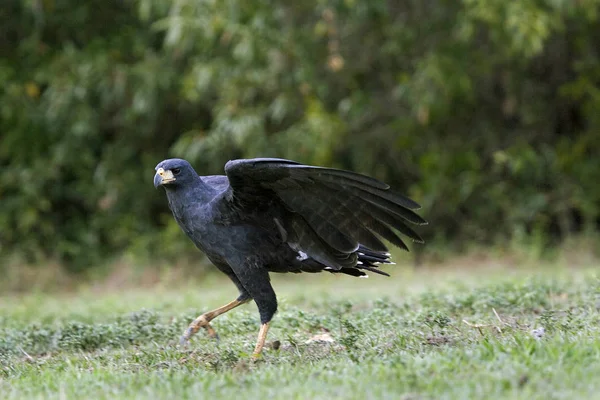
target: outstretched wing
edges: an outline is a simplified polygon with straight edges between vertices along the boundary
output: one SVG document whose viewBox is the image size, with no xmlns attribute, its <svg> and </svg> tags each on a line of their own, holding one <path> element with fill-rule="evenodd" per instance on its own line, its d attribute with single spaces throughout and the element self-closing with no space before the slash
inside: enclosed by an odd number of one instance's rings
<svg viewBox="0 0 600 400">
<path fill-rule="evenodd" d="M 289 212 L 276 224 L 290 245 L 329 267 L 336 269 L 355 266 L 357 262 L 357 251 L 360 245 L 377 252 L 388 252 L 382 238 L 403 249 L 409 250 L 396 231 L 417 242 L 422 242 L 421 237 L 406 224 L 410 223 L 420 225 L 427 222 L 413 211 L 420 208 L 416 202 L 390 190 L 389 185 L 370 177 L 343 170 L 305 165 L 282 159 L 260 158 L 229 161 L 224 168 L 230 184 L 229 197 L 236 207 L 251 212 L 259 205 L 276 201 L 281 202 Z"/>
</svg>

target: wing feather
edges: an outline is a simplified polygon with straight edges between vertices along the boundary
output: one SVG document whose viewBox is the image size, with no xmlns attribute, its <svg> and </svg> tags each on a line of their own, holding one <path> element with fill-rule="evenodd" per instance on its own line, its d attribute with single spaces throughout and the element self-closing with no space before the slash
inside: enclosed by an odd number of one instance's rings
<svg viewBox="0 0 600 400">
<path fill-rule="evenodd" d="M 289 233 L 288 243 L 324 265 L 338 271 L 344 268 L 357 268 L 357 251 L 367 261 L 375 261 L 384 258 L 388 250 L 380 238 L 387 240 L 396 246 L 409 250 L 396 231 L 417 242 L 422 242 L 421 237 L 406 224 L 426 224 L 425 220 L 413 211 L 420 208 L 419 204 L 406 197 L 392 191 L 388 185 L 376 179 L 353 172 L 336 169 L 303 165 L 287 159 L 265 159 L 234 160 L 227 163 L 225 169 L 230 185 L 229 195 L 238 208 L 252 210 L 260 203 L 270 204 L 277 200 L 288 212 L 282 222 Z"/>
<path fill-rule="evenodd" d="M 292 246 L 309 254 L 311 258 L 332 269 L 337 270 L 346 267 L 353 267 L 357 264 L 358 257 L 356 253 L 342 253 L 332 248 L 322 241 L 310 226 L 302 218 L 295 216 L 289 223 L 290 236 L 289 241 Z"/>
<path fill-rule="evenodd" d="M 296 190 L 289 190 L 287 191 L 278 191 L 278 195 L 284 202 L 288 206 L 296 212 L 303 216 L 306 221 L 320 238 L 336 250 L 346 253 L 355 252 L 358 248 L 358 242 L 352 237 L 350 232 L 345 228 L 346 222 L 341 214 L 332 213 L 331 209 L 326 202 L 319 198 L 310 196 L 304 196 Z"/>
<path fill-rule="evenodd" d="M 378 251 L 387 251 L 386 247 L 365 223 L 369 223 L 369 216 L 357 208 L 356 203 L 342 191 L 332 191 L 327 188 L 318 185 L 308 188 L 301 187 L 296 190 L 292 190 L 277 192 L 287 206 L 304 216 L 307 221 L 320 236 L 324 240 L 340 251 L 355 251 L 359 243 Z M 335 236 L 341 236 L 344 242 L 342 246 L 334 244 Z M 313 193 L 313 197 L 304 195 L 309 191 Z M 349 250 L 351 245 L 353 250 Z"/>
</svg>

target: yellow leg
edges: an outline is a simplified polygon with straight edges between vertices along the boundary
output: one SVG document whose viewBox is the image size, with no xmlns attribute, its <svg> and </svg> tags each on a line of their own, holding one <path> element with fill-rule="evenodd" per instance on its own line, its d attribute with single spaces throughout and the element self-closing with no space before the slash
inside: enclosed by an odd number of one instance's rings
<svg viewBox="0 0 600 400">
<path fill-rule="evenodd" d="M 235 300 L 221 307 L 209 312 L 203 314 L 196 318 L 189 326 L 181 337 L 180 340 L 180 345 L 186 345 L 190 338 L 199 331 L 200 328 L 204 328 L 210 337 L 218 339 L 218 335 L 209 322 L 218 316 L 223 314 L 243 304 L 247 303 L 250 299 L 241 301 Z"/>
<path fill-rule="evenodd" d="M 252 358 L 253 360 L 257 360 L 260 356 L 262 350 L 264 346 L 269 328 L 269 322 L 266 323 L 261 325 L 261 327 L 259 331 L 257 342 L 253 354 Z"/>
</svg>

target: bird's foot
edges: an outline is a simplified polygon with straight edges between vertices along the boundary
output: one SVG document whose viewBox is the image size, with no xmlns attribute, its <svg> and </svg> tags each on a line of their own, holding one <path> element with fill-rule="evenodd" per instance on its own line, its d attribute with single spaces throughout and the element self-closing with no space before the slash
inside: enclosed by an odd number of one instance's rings
<svg viewBox="0 0 600 400">
<path fill-rule="evenodd" d="M 200 316 L 195 319 L 189 326 L 185 331 L 181 337 L 179 342 L 180 346 L 185 347 L 189 342 L 190 338 L 198 332 L 200 328 L 204 328 L 207 332 L 208 336 L 214 339 L 219 343 L 219 337 L 217 333 L 214 329 L 210 324 L 210 319 L 208 313 Z"/>
<path fill-rule="evenodd" d="M 187 347 L 187 346 L 189 342 L 189 338 L 190 336 L 188 334 L 189 328 L 188 328 L 185 333 L 181 336 L 179 342 L 179 346 L 183 348 Z"/>
</svg>

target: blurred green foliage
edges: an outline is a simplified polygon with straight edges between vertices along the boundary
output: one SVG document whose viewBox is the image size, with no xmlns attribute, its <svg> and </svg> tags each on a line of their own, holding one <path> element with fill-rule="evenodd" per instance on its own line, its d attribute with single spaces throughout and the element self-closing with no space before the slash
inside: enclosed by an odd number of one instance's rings
<svg viewBox="0 0 600 400">
<path fill-rule="evenodd" d="M 425 237 L 456 242 L 496 243 L 535 233 L 551 238 L 563 238 L 571 233 L 597 231 L 600 213 L 600 2 L 596 0 L 464 0 L 460 1 L 406 0 L 311 0 L 293 3 L 251 0 L 116 0 L 6 0 L 0 10 L 0 253 L 21 255 L 28 263 L 50 256 L 81 269 L 127 250 L 152 256 L 176 256 L 192 248 L 171 221 L 164 197 L 152 187 L 153 168 L 160 160 L 174 155 L 190 159 L 201 174 L 221 173 L 223 162 L 236 157 L 274 156 L 365 172 L 387 181 L 422 203 L 428 220 Z"/>
</svg>

